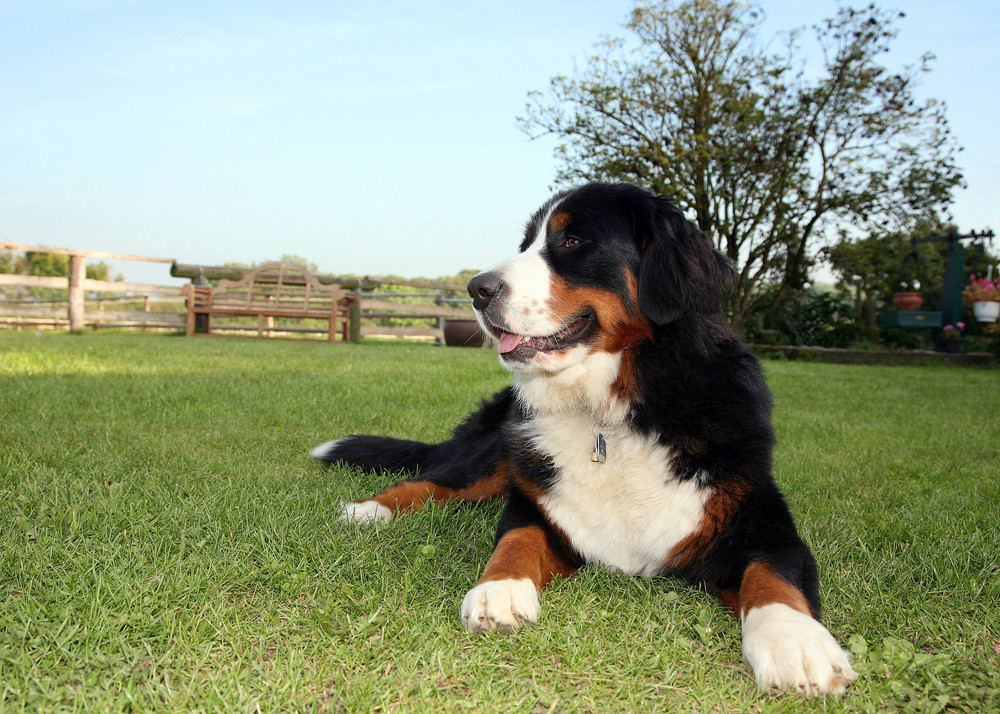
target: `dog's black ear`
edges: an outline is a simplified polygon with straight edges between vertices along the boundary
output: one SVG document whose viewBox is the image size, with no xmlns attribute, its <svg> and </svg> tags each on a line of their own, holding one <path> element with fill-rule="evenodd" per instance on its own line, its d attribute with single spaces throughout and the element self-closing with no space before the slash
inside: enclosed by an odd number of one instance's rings
<svg viewBox="0 0 1000 714">
<path fill-rule="evenodd" d="M 636 215 L 636 236 L 639 242 L 640 260 L 637 279 L 639 308 L 648 319 L 657 324 L 664 325 L 674 321 L 686 313 L 708 314 L 721 311 L 725 294 L 737 276 L 731 261 L 716 250 L 708 239 L 694 224 L 687 220 L 673 203 L 661 197 L 652 197 Z"/>
</svg>

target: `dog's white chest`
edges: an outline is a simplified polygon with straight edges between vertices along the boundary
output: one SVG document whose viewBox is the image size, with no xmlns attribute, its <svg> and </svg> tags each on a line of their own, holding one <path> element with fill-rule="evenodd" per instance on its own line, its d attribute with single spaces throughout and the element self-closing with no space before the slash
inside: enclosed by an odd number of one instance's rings
<svg viewBox="0 0 1000 714">
<path fill-rule="evenodd" d="M 699 527 L 705 503 L 712 489 L 700 486 L 692 479 L 682 481 L 675 478 L 670 468 L 669 451 L 650 438 L 638 435 L 623 427 L 594 427 L 594 434 L 603 433 L 606 445 L 606 462 L 592 461 L 596 437 L 591 432 L 592 422 L 584 417 L 564 415 L 534 417 L 530 425 L 533 446 L 551 458 L 559 477 L 539 502 L 546 514 L 568 537 L 572 546 L 589 561 L 631 574 L 651 576 L 663 571 L 670 550 Z"/>
</svg>

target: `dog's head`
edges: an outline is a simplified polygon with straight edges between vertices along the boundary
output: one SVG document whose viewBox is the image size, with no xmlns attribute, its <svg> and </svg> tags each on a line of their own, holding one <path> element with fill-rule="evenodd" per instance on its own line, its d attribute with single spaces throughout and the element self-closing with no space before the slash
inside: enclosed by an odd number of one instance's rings
<svg viewBox="0 0 1000 714">
<path fill-rule="evenodd" d="M 669 324 L 686 316 L 718 313 L 722 308 L 722 292 L 734 275 L 732 265 L 712 247 L 707 238 L 669 201 L 631 185 L 594 183 L 556 195 L 534 214 L 529 222 L 517 256 L 473 278 L 468 286 L 482 329 L 497 339 L 502 362 L 514 371 L 524 373 L 561 371 L 595 352 L 616 353 L 652 337 L 654 326 Z"/>
</svg>

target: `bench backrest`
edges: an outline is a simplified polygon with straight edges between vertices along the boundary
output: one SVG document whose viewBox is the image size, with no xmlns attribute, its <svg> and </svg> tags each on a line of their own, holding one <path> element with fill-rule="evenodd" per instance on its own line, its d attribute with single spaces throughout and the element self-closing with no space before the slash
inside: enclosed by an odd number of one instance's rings
<svg viewBox="0 0 1000 714">
<path fill-rule="evenodd" d="M 348 295 L 339 285 L 321 283 L 305 269 L 298 265 L 287 263 L 274 263 L 259 266 L 237 281 L 222 279 L 212 293 L 211 299 L 213 307 L 241 309 L 257 309 L 320 312 L 329 312 Z"/>
</svg>

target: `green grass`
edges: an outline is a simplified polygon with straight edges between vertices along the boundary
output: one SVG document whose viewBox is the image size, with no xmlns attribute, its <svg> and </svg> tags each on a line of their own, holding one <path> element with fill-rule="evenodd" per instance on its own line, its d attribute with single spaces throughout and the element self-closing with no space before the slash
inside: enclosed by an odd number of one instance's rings
<svg viewBox="0 0 1000 714">
<path fill-rule="evenodd" d="M 320 467 L 307 454 L 316 443 L 355 431 L 431 440 L 443 437 L 478 401 L 508 381 L 489 352 L 388 344 L 338 346 L 113 334 L 73 335 L 0 333 L 0 711 L 444 711 L 589 712 L 672 711 L 990 711 L 1000 703 L 1000 486 L 998 467 L 1000 371 L 767 363 L 776 402 L 777 476 L 820 563 L 826 625 L 853 651 L 860 678 L 845 697 L 811 701 L 757 690 L 739 651 L 739 627 L 707 595 L 672 579 L 643 580 L 589 570 L 549 586 L 539 625 L 513 635 L 469 636 L 458 621 L 458 604 L 489 556 L 498 505 L 433 508 L 376 530 L 341 525 L 333 518 L 340 502 L 375 492 L 384 479 Z"/>
</svg>

